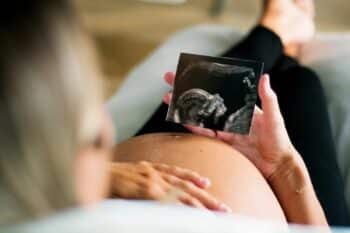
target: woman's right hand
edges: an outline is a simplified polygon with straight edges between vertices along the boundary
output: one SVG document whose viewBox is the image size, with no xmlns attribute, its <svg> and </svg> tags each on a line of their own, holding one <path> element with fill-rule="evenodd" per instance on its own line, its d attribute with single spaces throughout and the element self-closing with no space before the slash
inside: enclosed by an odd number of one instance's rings
<svg viewBox="0 0 350 233">
<path fill-rule="evenodd" d="M 280 109 L 277 96 L 270 86 L 270 81 L 269 76 L 265 74 L 261 78 L 259 82 L 259 94 L 261 101 L 262 109 L 256 107 L 252 120 L 250 134 L 248 135 L 242 135 L 223 132 L 217 132 L 217 137 L 230 144 L 236 149 L 240 151 L 251 160 L 264 176 L 268 180 L 279 173 L 281 169 L 285 169 L 293 160 L 293 162 L 301 160 L 300 155 L 294 147 L 289 137 Z"/>
<path fill-rule="evenodd" d="M 300 156 L 290 141 L 279 106 L 277 96 L 271 88 L 268 75 L 263 75 L 259 82 L 259 94 L 262 104 L 262 109 L 256 107 L 252 121 L 250 133 L 249 135 L 243 135 L 230 133 L 203 128 L 187 125 L 184 126 L 196 134 L 216 138 L 229 144 L 248 158 L 261 172 L 267 180 L 268 180 L 280 170 L 285 168 L 287 163 L 292 160 L 297 161 L 301 160 Z M 172 86 L 174 83 L 175 77 L 174 73 L 169 72 L 164 77 L 166 82 Z M 164 101 L 169 104 L 171 102 L 172 94 L 168 92 L 164 97 Z"/>
<path fill-rule="evenodd" d="M 230 208 L 219 202 L 205 190 L 211 185 L 209 179 L 205 178 L 194 172 L 189 170 L 173 166 L 162 164 L 156 164 L 142 161 L 144 162 L 133 163 L 125 162 L 115 162 L 111 163 L 111 192 L 113 197 L 128 199 L 154 200 L 168 202 L 175 202 L 180 203 L 194 207 L 207 209 L 215 211 L 227 212 L 231 212 Z"/>
</svg>

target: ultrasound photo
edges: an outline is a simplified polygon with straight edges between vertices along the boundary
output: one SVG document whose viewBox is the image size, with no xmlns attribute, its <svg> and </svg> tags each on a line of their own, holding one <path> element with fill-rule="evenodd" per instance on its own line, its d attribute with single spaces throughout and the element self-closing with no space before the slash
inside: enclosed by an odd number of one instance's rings
<svg viewBox="0 0 350 233">
<path fill-rule="evenodd" d="M 217 57 L 212 57 L 181 53 L 177 70 L 172 101 L 169 108 L 166 120 L 178 123 L 191 125 L 223 131 L 241 134 L 249 134 L 253 114 L 258 95 L 257 88 L 259 79 L 262 73 L 264 63 L 255 61 Z"/>
</svg>

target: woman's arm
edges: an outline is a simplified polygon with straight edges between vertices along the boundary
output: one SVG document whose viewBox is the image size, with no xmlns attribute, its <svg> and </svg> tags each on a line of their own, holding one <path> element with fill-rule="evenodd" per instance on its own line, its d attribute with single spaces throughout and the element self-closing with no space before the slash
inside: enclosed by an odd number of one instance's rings
<svg viewBox="0 0 350 233">
<path fill-rule="evenodd" d="M 292 154 L 284 156 L 286 160 L 268 179 L 269 183 L 278 199 L 282 207 L 289 222 L 293 223 L 326 226 L 328 225 L 324 212 L 317 198 L 312 184 L 307 170 L 299 154 L 296 151 Z"/>
<path fill-rule="evenodd" d="M 259 94 L 262 105 L 262 109 L 256 107 L 252 121 L 251 131 L 249 135 L 240 135 L 206 129 L 190 126 L 185 126 L 191 131 L 196 134 L 211 137 L 215 137 L 225 142 L 233 147 L 247 157 L 260 171 L 269 182 L 275 193 L 282 207 L 289 222 L 302 224 L 319 225 L 328 225 L 322 208 L 316 196 L 307 170 L 301 157 L 292 144 L 288 135 L 279 106 L 277 96 L 271 88 L 268 75 L 263 75 L 259 82 Z M 175 77 L 173 73 L 166 73 L 165 79 L 168 84 L 173 85 Z M 170 92 L 164 96 L 164 102 L 169 103 L 172 97 Z"/>
</svg>

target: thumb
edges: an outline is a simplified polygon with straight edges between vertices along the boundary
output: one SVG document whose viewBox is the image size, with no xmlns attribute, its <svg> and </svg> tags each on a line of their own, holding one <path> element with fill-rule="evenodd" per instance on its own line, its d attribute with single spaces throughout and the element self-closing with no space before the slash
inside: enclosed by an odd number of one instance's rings
<svg viewBox="0 0 350 233">
<path fill-rule="evenodd" d="M 261 101 L 263 113 L 268 117 L 268 119 L 278 120 L 281 116 L 280 110 L 278 102 L 277 96 L 273 90 L 272 89 L 270 83 L 270 78 L 268 74 L 264 74 L 261 78 L 259 84 L 259 94 Z"/>
</svg>

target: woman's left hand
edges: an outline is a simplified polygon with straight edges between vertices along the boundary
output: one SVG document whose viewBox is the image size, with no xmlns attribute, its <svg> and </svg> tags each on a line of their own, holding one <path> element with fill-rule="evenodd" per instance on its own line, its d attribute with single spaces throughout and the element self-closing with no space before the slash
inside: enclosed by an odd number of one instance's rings
<svg viewBox="0 0 350 233">
<path fill-rule="evenodd" d="M 164 164 L 160 164 L 143 161 L 134 163 L 130 162 L 111 162 L 111 194 L 115 197 L 129 199 L 151 200 L 180 203 L 194 207 L 207 209 L 215 211 L 230 212 L 230 208 L 216 200 L 213 196 L 209 194 L 206 190 L 210 185 L 209 179 L 203 177 L 197 173 L 183 168 Z"/>
</svg>

